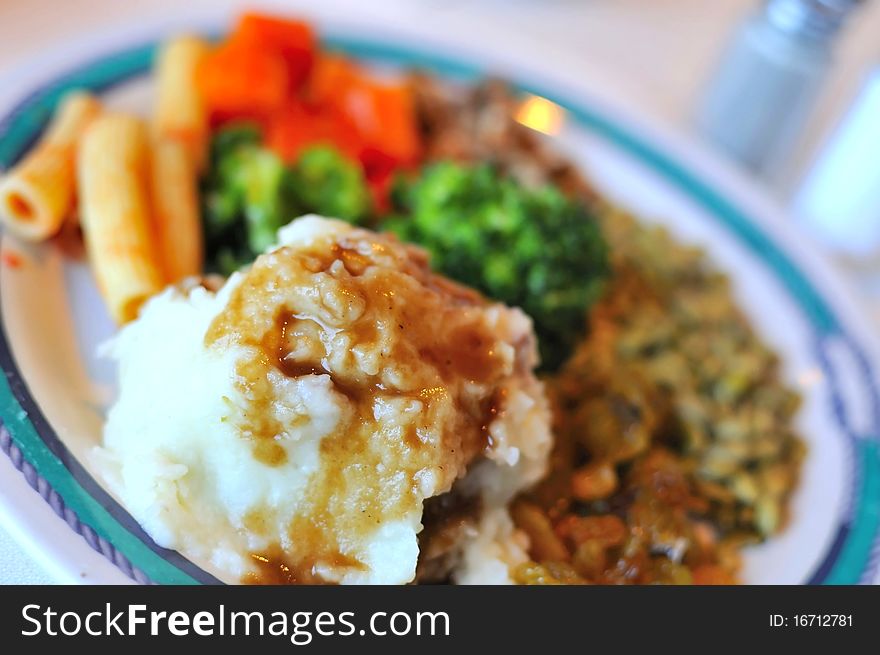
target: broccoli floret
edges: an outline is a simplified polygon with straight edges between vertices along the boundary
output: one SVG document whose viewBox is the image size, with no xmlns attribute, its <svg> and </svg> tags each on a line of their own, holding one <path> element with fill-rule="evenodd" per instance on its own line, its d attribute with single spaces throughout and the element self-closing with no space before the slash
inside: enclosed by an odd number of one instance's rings
<svg viewBox="0 0 880 655">
<path fill-rule="evenodd" d="M 249 249 L 258 254 L 275 243 L 277 230 L 299 213 L 295 197 L 292 192 L 291 174 L 279 157 L 270 151 L 260 148 L 250 148 L 241 150 L 234 156 L 227 160 L 230 170 L 229 178 L 241 195 Z"/>
<path fill-rule="evenodd" d="M 303 211 L 339 218 L 355 224 L 363 223 L 371 211 L 371 200 L 362 169 L 357 163 L 351 161 L 332 148 L 318 145 L 303 152 L 294 166 L 292 179 L 293 191 Z"/>
<path fill-rule="evenodd" d="M 231 125 L 219 131 L 212 139 L 210 145 L 210 159 L 213 168 L 228 155 L 233 153 L 242 147 L 253 146 L 259 146 L 262 138 L 260 129 L 256 124 L 245 122 Z"/>
<path fill-rule="evenodd" d="M 211 268 L 228 273 L 246 263 L 274 242 L 276 230 L 297 214 L 295 200 L 289 190 L 291 173 L 280 158 L 260 145 L 261 136 L 258 128 L 246 124 L 223 129 L 212 139 L 209 171 L 203 183 L 205 230 Z"/>
<path fill-rule="evenodd" d="M 239 186 L 232 184 L 230 179 L 232 171 L 229 162 L 242 150 L 258 147 L 260 142 L 260 132 L 256 126 L 249 124 L 241 124 L 221 130 L 211 141 L 208 172 L 202 184 L 203 209 L 205 229 L 209 244 L 213 241 L 223 241 L 236 226 L 236 221 L 240 218 L 242 199 Z"/>
<path fill-rule="evenodd" d="M 244 222 L 243 229 L 248 248 L 256 255 L 274 242 L 276 230 L 297 214 L 296 202 L 289 190 L 291 173 L 277 155 L 258 146 L 242 145 L 224 155 L 215 172 L 216 184 L 206 195 L 208 228 L 221 235 L 238 222 Z"/>
<path fill-rule="evenodd" d="M 254 257 L 275 243 L 277 229 L 296 217 L 306 213 L 317 213 L 359 223 L 366 221 L 371 211 L 370 196 L 364 176 L 358 164 L 349 161 L 330 147 L 314 147 L 304 152 L 294 166 L 289 166 L 278 156 L 261 145 L 261 136 L 258 128 L 247 123 L 223 129 L 212 139 L 209 170 L 203 182 L 203 212 L 209 268 L 227 274 L 252 261 Z"/>
<path fill-rule="evenodd" d="M 429 250 L 435 270 L 476 288 L 491 298 L 521 307 L 533 318 L 542 356 L 542 368 L 553 371 L 565 360 L 583 335 L 588 308 L 600 295 L 608 270 L 607 247 L 596 221 L 584 205 L 568 198 L 553 187 L 527 189 L 508 178 L 500 177 L 491 165 L 472 167 L 443 162 L 427 166 L 415 180 L 399 180 L 392 193 L 394 213 L 383 225 L 405 240 L 414 242 Z"/>
</svg>

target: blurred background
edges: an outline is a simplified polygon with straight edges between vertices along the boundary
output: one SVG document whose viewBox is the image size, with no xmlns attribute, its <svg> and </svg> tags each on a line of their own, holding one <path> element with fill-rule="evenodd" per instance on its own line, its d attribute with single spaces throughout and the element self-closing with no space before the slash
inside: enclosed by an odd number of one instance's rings
<svg viewBox="0 0 880 655">
<path fill-rule="evenodd" d="M 550 65 L 587 79 L 591 87 L 678 132 L 700 141 L 743 171 L 787 209 L 791 220 L 844 271 L 880 327 L 880 0 L 370 0 L 314 0 L 310 2 L 241 2 L 209 0 L 0 0 L 0 80 L 61 43 L 142 22 L 184 26 L 195 16 L 215 15 L 218 26 L 244 6 L 308 14 L 311 6 L 341 17 L 369 14 L 373 21 L 417 20 L 442 25 L 443 17 L 458 17 L 479 26 L 487 41 L 527 50 Z M 10 557 L 17 549 L 0 531 L 0 583 L 51 581 L 24 556 Z"/>
</svg>

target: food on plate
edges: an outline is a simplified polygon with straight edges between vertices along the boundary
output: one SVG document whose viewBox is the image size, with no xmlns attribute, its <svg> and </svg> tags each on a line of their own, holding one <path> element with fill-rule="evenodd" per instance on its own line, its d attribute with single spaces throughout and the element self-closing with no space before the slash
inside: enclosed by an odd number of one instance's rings
<svg viewBox="0 0 880 655">
<path fill-rule="evenodd" d="M 154 138 L 161 142 L 171 141 L 179 143 L 186 151 L 194 171 L 202 168 L 205 161 L 209 130 L 207 113 L 202 98 L 197 89 L 197 73 L 202 61 L 210 50 L 207 42 L 195 36 L 178 36 L 165 43 L 156 57 L 155 72 L 156 81 L 155 102 L 152 128 Z"/>
<path fill-rule="evenodd" d="M 87 127 L 101 111 L 100 103 L 88 93 L 76 92 L 66 96 L 61 102 L 55 116 L 40 141 L 28 155 L 0 181 L 0 218 L 7 229 L 20 238 L 30 241 L 41 241 L 56 234 L 72 210 L 75 202 L 75 170 L 74 163 L 78 141 Z"/>
<path fill-rule="evenodd" d="M 293 195 L 301 207 L 311 211 L 321 211 L 341 218 L 353 224 L 366 224 L 372 211 L 372 202 L 366 178 L 361 168 L 331 147 L 317 145 L 303 150 L 296 161 L 291 179 Z"/>
<path fill-rule="evenodd" d="M 122 114 L 104 114 L 93 121 L 83 136 L 77 163 L 80 216 L 90 261 L 103 297 L 114 320 L 120 324 L 135 318 L 141 305 L 164 286 L 153 235 L 149 191 L 150 154 L 148 133 L 144 121 L 136 117 Z"/>
<path fill-rule="evenodd" d="M 585 204 L 569 198 L 552 186 L 528 188 L 500 174 L 497 168 L 488 164 L 472 167 L 442 161 L 429 166 L 412 180 L 402 179 L 392 194 L 393 215 L 380 224 L 404 239 L 429 249 L 433 268 L 478 289 L 490 297 L 521 308 L 534 320 L 544 369 L 554 370 L 567 359 L 584 334 L 587 310 L 599 296 L 607 273 L 606 244 L 594 218 Z"/>
<path fill-rule="evenodd" d="M 203 236 L 197 175 L 189 153 L 185 145 L 178 140 L 157 138 L 153 142 L 151 152 L 150 183 L 152 220 L 158 256 L 164 282 L 173 283 L 188 277 L 201 274 L 203 267 Z"/>
<path fill-rule="evenodd" d="M 158 544 L 180 550 L 224 575 L 250 582 L 734 583 L 743 547 L 771 537 L 783 527 L 804 452 L 794 427 L 799 398 L 786 386 L 776 357 L 740 314 L 727 280 L 700 250 L 679 244 L 662 230 L 645 226 L 602 198 L 550 136 L 565 127 L 566 111 L 546 98 L 515 92 L 498 80 L 450 82 L 421 71 L 395 75 L 324 49 L 308 23 L 251 13 L 241 17 L 229 37 L 212 46 L 192 36 L 173 38 L 158 51 L 152 129 L 135 117 L 100 112 L 96 101 L 80 94 L 63 103 L 45 140 L 4 183 L 1 211 L 9 222 L 10 207 L 33 212 L 31 239 L 47 238 L 72 214 L 74 152 L 81 220 L 90 262 L 110 314 L 123 328 L 109 350 L 119 362 L 120 394 L 108 417 L 100 465 L 115 493 Z M 46 199 L 16 192 L 25 180 Z"/>
<path fill-rule="evenodd" d="M 360 168 L 369 185 L 376 205 L 382 207 L 395 172 L 416 167 L 422 160 L 422 147 L 413 93 L 407 81 L 379 74 L 343 56 L 319 49 L 312 28 L 303 22 L 249 14 L 242 17 L 228 38 L 212 51 L 199 68 L 198 83 L 211 123 L 215 128 L 246 123 L 256 127 L 262 143 L 287 163 L 298 161 L 304 150 L 318 145 L 331 147 Z"/>
<path fill-rule="evenodd" d="M 557 373 L 545 378 L 554 412 L 555 447 L 548 478 L 517 501 L 512 511 L 518 526 L 529 534 L 533 561 L 518 568 L 514 576 L 520 583 L 689 583 L 728 583 L 735 581 L 742 546 L 772 537 L 784 524 L 789 497 L 796 484 L 804 449 L 792 425 L 799 397 L 784 385 L 776 357 L 754 334 L 737 307 L 726 277 L 713 269 L 700 249 L 680 245 L 661 229 L 644 226 L 600 197 L 566 158 L 552 150 L 540 134 L 518 123 L 524 102 L 495 80 L 460 91 L 423 75 L 411 76 L 427 157 L 472 162 L 486 161 L 527 187 L 551 184 L 583 203 L 597 220 L 609 252 L 610 268 L 601 300 L 590 309 L 587 327 L 572 355 Z"/>
<path fill-rule="evenodd" d="M 728 278 L 714 270 L 701 250 L 678 245 L 665 230 L 640 227 L 631 217 L 609 206 L 602 212 L 605 231 L 617 254 L 619 292 L 598 308 L 594 321 L 608 321 L 616 332 L 613 365 L 617 370 L 639 368 L 647 382 L 666 395 L 679 428 L 672 436 L 694 469 L 696 484 L 709 503 L 709 513 L 722 531 L 740 539 L 759 540 L 772 536 L 785 522 L 787 498 L 795 485 L 805 449 L 792 423 L 800 404 L 800 396 L 782 383 L 779 357 L 761 342 L 737 306 Z"/>
<path fill-rule="evenodd" d="M 363 224 L 372 211 L 367 182 L 359 166 L 333 149 L 322 145 L 316 145 L 302 152 L 295 163 L 289 164 L 262 144 L 259 129 L 252 124 L 246 123 L 220 130 L 212 141 L 208 172 L 203 183 L 204 219 L 210 269 L 228 274 L 253 260 L 255 256 L 274 242 L 276 231 L 293 216 L 309 213 L 332 215 L 356 224 Z"/>
<path fill-rule="evenodd" d="M 559 145 L 548 141 L 545 136 L 552 127 L 533 121 L 530 126 L 522 122 L 523 109 L 537 102 L 553 106 L 564 122 L 564 110 L 540 96 L 515 94 L 502 80 L 490 79 L 464 87 L 457 87 L 427 73 L 415 72 L 408 76 L 408 85 L 413 97 L 424 155 L 426 161 L 452 161 L 476 164 L 489 163 L 501 174 L 511 177 L 527 187 L 553 186 L 569 197 L 590 200 L 597 194 L 584 178 L 577 166 L 559 149 Z"/>
<path fill-rule="evenodd" d="M 337 220 L 305 216 L 279 231 L 279 242 L 214 294 L 197 285 L 167 289 L 147 303 L 138 319 L 124 328 L 109 347 L 121 371 L 119 397 L 107 416 L 101 460 L 109 483 L 128 509 L 159 544 L 208 561 L 219 571 L 253 582 L 407 583 L 420 575 L 469 581 L 506 582 L 512 566 L 528 560 L 505 508 L 513 496 L 542 477 L 551 443 L 548 411 L 541 384 L 531 372 L 537 361 L 536 343 L 527 316 L 431 272 L 423 250 Z"/>
<path fill-rule="evenodd" d="M 434 268 L 480 290 L 488 296 L 522 308 L 535 320 L 544 369 L 558 368 L 583 334 L 588 307 L 598 298 L 606 272 L 606 247 L 594 218 L 584 204 L 570 199 L 551 186 L 527 189 L 489 165 L 470 167 L 442 161 L 397 179 L 390 196 L 390 213 L 380 214 L 370 200 L 367 180 L 357 165 L 329 146 L 316 146 L 302 152 L 295 164 L 288 165 L 260 143 L 258 130 L 246 125 L 221 130 L 214 140 L 205 190 L 205 222 L 213 269 L 225 273 L 236 270 L 265 248 L 285 217 L 305 212 L 332 214 L 356 224 L 376 225 L 429 250 Z"/>
<path fill-rule="evenodd" d="M 203 265 L 203 243 L 198 186 L 199 171 L 205 166 L 209 132 L 207 111 L 197 87 L 197 73 L 210 48 L 207 42 L 195 36 L 179 36 L 165 43 L 155 59 L 156 79 L 155 102 L 151 129 L 152 137 L 150 180 L 153 228 L 164 281 L 170 284 L 201 273 Z"/>
<path fill-rule="evenodd" d="M 279 19 L 255 14 L 245 14 L 238 22 L 232 34 L 215 48 L 200 64 L 197 81 L 199 89 L 214 125 L 241 118 L 266 119 L 289 103 L 292 93 L 301 87 L 314 62 L 316 42 L 312 27 L 300 21 Z"/>
<path fill-rule="evenodd" d="M 797 395 L 781 384 L 777 358 L 758 340 L 733 301 L 727 278 L 712 270 L 701 251 L 676 244 L 663 229 L 643 227 L 620 211 L 606 205 L 599 213 L 613 253 L 613 284 L 591 314 L 589 337 L 548 386 L 555 409 L 555 448 L 551 475 L 526 497 L 516 515 L 532 537 L 534 562 L 520 567 L 516 576 L 523 582 L 543 581 L 729 583 L 735 580 L 741 546 L 771 537 L 783 524 L 788 497 L 796 484 L 804 447 L 793 431 L 792 419 L 799 403 Z M 558 549 L 534 548 L 541 533 Z"/>
<path fill-rule="evenodd" d="M 359 159 L 371 175 L 380 175 L 396 168 L 414 164 L 419 160 L 421 147 L 416 121 L 415 109 L 410 90 L 404 82 L 391 82 L 373 75 L 347 58 L 331 54 L 319 58 L 308 90 L 308 99 L 326 113 L 350 124 L 354 131 Z"/>
</svg>

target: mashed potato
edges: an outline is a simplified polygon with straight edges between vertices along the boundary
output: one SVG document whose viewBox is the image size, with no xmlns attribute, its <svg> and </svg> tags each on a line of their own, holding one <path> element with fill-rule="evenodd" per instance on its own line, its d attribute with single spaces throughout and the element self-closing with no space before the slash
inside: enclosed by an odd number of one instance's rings
<svg viewBox="0 0 880 655">
<path fill-rule="evenodd" d="M 406 583 L 415 579 L 421 549 L 432 551 L 442 570 L 460 581 L 502 582 L 507 580 L 507 567 L 526 558 L 504 507 L 514 494 L 543 475 L 550 445 L 549 414 L 540 384 L 531 373 L 537 358 L 530 320 L 521 311 L 488 302 L 469 290 L 431 273 L 424 253 L 391 238 L 311 215 L 294 221 L 279 233 L 279 247 L 259 257 L 247 272 L 233 275 L 216 295 L 202 288 L 169 289 L 146 304 L 139 319 L 123 329 L 107 350 L 119 363 L 119 395 L 107 418 L 103 447 L 97 453 L 109 485 L 158 544 L 207 561 L 231 579 L 262 582 Z M 468 506 L 452 541 L 449 531 L 427 530 L 426 504 Z M 443 545 L 429 544 L 427 534 L 447 534 Z M 442 519 L 444 511 L 432 511 L 432 520 Z"/>
</svg>

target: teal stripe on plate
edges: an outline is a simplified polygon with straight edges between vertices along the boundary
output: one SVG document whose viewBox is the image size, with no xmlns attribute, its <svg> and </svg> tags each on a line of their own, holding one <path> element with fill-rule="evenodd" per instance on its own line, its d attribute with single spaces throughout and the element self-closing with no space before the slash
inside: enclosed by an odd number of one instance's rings
<svg viewBox="0 0 880 655">
<path fill-rule="evenodd" d="M 880 443 L 876 440 L 860 440 L 856 446 L 856 461 L 860 463 L 858 473 L 861 484 L 856 500 L 856 506 L 850 532 L 837 561 L 826 579 L 824 584 L 854 584 L 859 582 L 864 565 L 871 557 L 880 525 Z"/>
<path fill-rule="evenodd" d="M 80 521 L 90 526 L 101 537 L 108 540 L 127 557 L 132 564 L 143 571 L 151 580 L 168 584 L 197 584 L 191 577 L 163 559 L 139 539 L 125 529 L 89 494 L 78 483 L 55 454 L 51 452 L 36 430 L 9 387 L 5 375 L 0 380 L 0 415 L 12 438 L 27 460 L 63 499 L 68 508 L 75 512 Z"/>
</svg>

